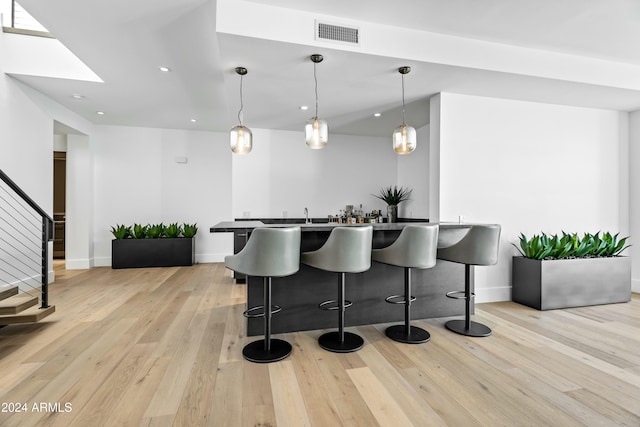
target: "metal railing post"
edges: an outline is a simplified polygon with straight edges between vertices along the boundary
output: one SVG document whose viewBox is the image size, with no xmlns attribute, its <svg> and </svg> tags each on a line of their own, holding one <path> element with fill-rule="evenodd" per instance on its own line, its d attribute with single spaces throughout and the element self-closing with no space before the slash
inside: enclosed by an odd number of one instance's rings
<svg viewBox="0 0 640 427">
<path fill-rule="evenodd" d="M 48 244 L 50 232 L 50 222 L 48 218 L 42 217 L 42 264 L 41 278 L 42 282 L 41 289 L 42 293 L 41 300 L 41 308 L 44 309 L 49 307 L 48 302 Z"/>
</svg>

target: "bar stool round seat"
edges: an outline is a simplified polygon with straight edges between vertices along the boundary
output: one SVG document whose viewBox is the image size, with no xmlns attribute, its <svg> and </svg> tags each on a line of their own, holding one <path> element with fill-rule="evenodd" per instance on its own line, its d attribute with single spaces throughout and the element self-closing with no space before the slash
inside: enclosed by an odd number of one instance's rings
<svg viewBox="0 0 640 427">
<path fill-rule="evenodd" d="M 258 228 L 253 231 L 246 245 L 238 254 L 225 257 L 225 267 L 248 276 L 263 277 L 264 305 L 247 309 L 243 314 L 247 317 L 264 317 L 264 339 L 248 343 L 243 349 L 243 355 L 245 359 L 258 363 L 265 363 L 278 361 L 288 357 L 292 350 L 291 344 L 284 340 L 271 338 L 271 316 L 282 309 L 278 306 L 273 306 L 271 300 L 271 278 L 289 276 L 299 271 L 301 230 L 299 226 L 290 228 Z"/>
<path fill-rule="evenodd" d="M 474 337 L 485 337 L 491 335 L 491 329 L 485 325 L 471 320 L 470 310 L 472 301 L 476 294 L 471 291 L 471 266 L 489 266 L 497 263 L 501 228 L 499 225 L 472 225 L 468 233 L 458 242 L 446 248 L 439 248 L 437 252 L 437 258 L 453 262 L 465 264 L 465 290 L 447 292 L 446 297 L 465 300 L 465 319 L 448 321 L 444 326 L 448 329 L 462 335 Z"/>
<path fill-rule="evenodd" d="M 364 341 L 359 335 L 344 331 L 345 319 L 345 309 L 353 304 L 345 299 L 345 281 L 346 273 L 359 273 L 369 270 L 371 265 L 371 254 L 373 230 L 372 226 L 357 226 L 353 227 L 335 227 L 331 232 L 327 240 L 319 250 L 302 253 L 301 263 L 322 270 L 340 273 L 338 277 L 338 296 L 337 300 L 326 301 L 319 304 L 320 309 L 338 310 L 338 331 L 326 333 L 319 337 L 318 343 L 324 350 L 340 353 L 354 352 L 363 347 Z"/>
<path fill-rule="evenodd" d="M 388 337 L 398 342 L 414 344 L 427 342 L 430 338 L 429 332 L 421 328 L 411 325 L 411 304 L 416 300 L 411 294 L 411 272 L 412 268 L 422 269 L 431 268 L 436 265 L 436 258 L 439 226 L 435 225 L 408 225 L 402 231 L 399 236 L 390 246 L 372 251 L 372 260 L 390 265 L 404 268 L 404 295 L 393 295 L 386 298 L 388 303 L 405 304 L 405 321 L 403 325 L 394 325 L 387 328 L 385 332 Z"/>
</svg>

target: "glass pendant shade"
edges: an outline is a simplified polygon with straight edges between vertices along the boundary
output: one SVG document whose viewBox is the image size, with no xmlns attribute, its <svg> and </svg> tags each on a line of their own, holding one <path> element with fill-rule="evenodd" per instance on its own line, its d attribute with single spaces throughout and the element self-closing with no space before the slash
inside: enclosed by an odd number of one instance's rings
<svg viewBox="0 0 640 427">
<path fill-rule="evenodd" d="M 250 129 L 242 125 L 237 125 L 230 130 L 230 147 L 233 153 L 238 154 L 244 154 L 249 153 L 252 149 L 252 133 Z"/>
<path fill-rule="evenodd" d="M 411 68 L 407 66 L 399 67 L 398 71 L 401 75 L 402 79 L 402 117 L 403 121 L 401 125 L 395 128 L 393 132 L 393 148 L 396 153 L 400 155 L 404 155 L 412 153 L 415 149 L 417 144 L 417 139 L 416 130 L 412 127 L 407 125 L 405 119 L 405 99 L 404 76 L 410 72 Z"/>
<path fill-rule="evenodd" d="M 417 139 L 416 135 L 416 131 L 413 127 L 403 124 L 394 129 L 393 136 L 393 148 L 396 153 L 400 155 L 409 154 L 415 150 L 416 146 Z"/>
<path fill-rule="evenodd" d="M 240 77 L 240 109 L 238 113 L 238 118 L 239 124 L 233 127 L 230 131 L 230 147 L 233 153 L 238 154 L 246 154 L 251 152 L 253 144 L 251 131 L 248 127 L 244 126 L 242 121 L 243 115 L 243 78 L 248 72 L 246 68 L 242 67 L 236 67 L 235 71 Z"/>
<path fill-rule="evenodd" d="M 316 65 L 323 61 L 323 56 L 318 54 L 314 54 L 309 57 L 313 63 L 315 99 L 315 116 L 306 121 L 305 128 L 305 141 L 308 147 L 312 149 L 322 149 L 327 145 L 328 139 L 328 125 L 326 121 L 318 118 L 318 83 L 316 71 Z"/>
<path fill-rule="evenodd" d="M 305 128 L 305 138 L 307 146 L 312 149 L 320 149 L 324 148 L 327 144 L 328 140 L 328 126 L 326 121 L 318 118 L 319 117 L 314 117 L 309 119 L 306 123 Z"/>
</svg>

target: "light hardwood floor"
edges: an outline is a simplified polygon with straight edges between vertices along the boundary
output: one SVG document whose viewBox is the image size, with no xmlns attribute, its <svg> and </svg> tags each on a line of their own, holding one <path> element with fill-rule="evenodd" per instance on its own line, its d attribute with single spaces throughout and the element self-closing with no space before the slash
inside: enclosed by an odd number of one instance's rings
<svg viewBox="0 0 640 427">
<path fill-rule="evenodd" d="M 58 271 L 58 279 L 51 287 L 50 301 L 56 304 L 57 312 L 39 324 L 0 327 L 0 410 L 0 426 L 100 426 L 104 425 L 215 426 L 455 426 L 640 426 L 640 295 L 634 295 L 632 303 L 541 312 L 508 302 L 478 305 L 477 318 L 494 329 L 492 337 L 469 339 L 443 329 L 444 318 L 415 322 L 432 333 L 432 341 L 421 345 L 406 345 L 389 341 L 384 335 L 385 324 L 353 328 L 366 339 L 365 348 L 353 354 L 334 354 L 321 350 L 316 342 L 321 330 L 282 335 L 294 345 L 292 357 L 267 366 L 243 361 L 240 348 L 251 339 L 244 336 L 244 286 L 234 284 L 222 264 L 202 264 L 187 268 L 113 270 L 107 267 L 80 271 Z M 16 403 L 27 412 L 16 412 Z"/>
</svg>

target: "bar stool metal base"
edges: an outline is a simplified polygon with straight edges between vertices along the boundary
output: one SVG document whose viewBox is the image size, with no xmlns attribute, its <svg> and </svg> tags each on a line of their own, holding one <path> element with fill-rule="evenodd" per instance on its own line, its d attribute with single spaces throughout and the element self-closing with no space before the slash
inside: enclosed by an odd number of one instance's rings
<svg viewBox="0 0 640 427">
<path fill-rule="evenodd" d="M 430 336 L 429 332 L 419 327 L 411 326 L 409 335 L 407 334 L 405 325 L 394 325 L 387 328 L 385 332 L 386 336 L 395 341 L 404 343 L 413 344 L 417 344 L 426 342 L 430 340 Z"/>
<path fill-rule="evenodd" d="M 363 338 L 356 334 L 348 332 L 344 332 L 344 340 L 340 342 L 340 335 L 338 331 L 330 332 L 324 334 L 319 337 L 318 342 L 321 348 L 328 351 L 339 353 L 345 353 L 354 352 L 363 347 L 364 343 Z"/>
<path fill-rule="evenodd" d="M 246 345 L 243 349 L 243 355 L 246 360 L 257 363 L 267 363 L 279 361 L 284 359 L 292 353 L 292 345 L 286 341 L 272 338 L 271 341 L 270 350 L 265 350 L 265 340 L 257 340 Z"/>
<path fill-rule="evenodd" d="M 472 321 L 470 322 L 470 326 L 468 329 L 466 326 L 466 322 L 463 318 L 458 320 L 453 320 L 446 322 L 445 327 L 450 330 L 459 334 L 467 336 L 476 337 L 485 337 L 490 336 L 492 332 L 490 328 L 480 323 Z"/>
</svg>

